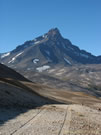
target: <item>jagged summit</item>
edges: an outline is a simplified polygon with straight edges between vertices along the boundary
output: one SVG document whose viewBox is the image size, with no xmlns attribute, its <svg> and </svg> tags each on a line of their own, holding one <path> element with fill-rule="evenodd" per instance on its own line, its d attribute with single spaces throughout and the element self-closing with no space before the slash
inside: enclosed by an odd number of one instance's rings
<svg viewBox="0 0 101 135">
<path fill-rule="evenodd" d="M 48 69 L 52 67 L 53 66 L 57 66 L 57 64 L 60 65 L 69 66 L 77 64 L 101 64 L 101 57 L 97 57 L 86 51 L 78 49 L 80 48 L 74 45 L 67 39 L 65 39 L 62 37 L 58 28 L 52 28 L 54 29 L 50 29 L 47 33 L 40 36 L 32 40 L 26 42 L 22 45 L 18 46 L 12 51 L 1 55 L 0 58 L 0 62 L 6 64 L 6 65 L 15 69 L 15 68 L 19 68 L 27 70 L 33 70 L 40 71 Z"/>
<path fill-rule="evenodd" d="M 61 37 L 61 36 L 60 32 L 58 28 L 53 28 L 49 30 L 47 34 L 49 38 L 50 37 Z"/>
<path fill-rule="evenodd" d="M 60 34 L 60 32 L 58 28 L 53 28 L 49 30 L 48 33 L 48 34 L 52 34 L 55 35 L 56 34 Z"/>
</svg>

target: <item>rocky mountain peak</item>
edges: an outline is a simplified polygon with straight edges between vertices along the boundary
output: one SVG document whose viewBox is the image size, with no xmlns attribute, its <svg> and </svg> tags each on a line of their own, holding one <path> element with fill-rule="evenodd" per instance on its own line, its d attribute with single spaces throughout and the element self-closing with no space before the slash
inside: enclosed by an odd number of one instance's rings
<svg viewBox="0 0 101 135">
<path fill-rule="evenodd" d="M 10 52 L 6 53 L 0 55 L 0 62 L 5 64 L 6 65 L 15 69 L 16 68 L 27 70 L 32 70 L 39 71 L 46 70 L 52 67 L 53 66 L 57 66 L 57 64 L 61 66 L 62 65 L 66 66 L 68 65 L 72 66 L 76 64 L 101 64 L 101 56 L 97 57 L 86 51 L 78 49 L 80 48 L 72 44 L 69 40 L 62 37 L 58 29 L 56 28 L 52 28 L 54 29 L 51 29 L 46 33 L 43 35 L 38 37 L 33 40 L 28 41 L 21 45 L 16 47 L 15 49 Z"/>
<path fill-rule="evenodd" d="M 61 36 L 60 32 L 58 28 L 52 28 L 54 29 L 50 29 L 47 34 L 49 38 L 50 37 L 61 37 Z"/>
</svg>

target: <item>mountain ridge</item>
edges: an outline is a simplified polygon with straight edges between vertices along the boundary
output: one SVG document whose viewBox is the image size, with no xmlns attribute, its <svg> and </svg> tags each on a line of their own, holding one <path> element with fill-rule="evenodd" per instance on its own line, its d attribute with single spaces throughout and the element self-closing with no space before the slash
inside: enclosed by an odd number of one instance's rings
<svg viewBox="0 0 101 135">
<path fill-rule="evenodd" d="M 95 56 L 88 52 L 84 50 L 78 49 L 80 48 L 74 45 L 73 45 L 71 41 L 65 38 L 63 38 L 58 28 L 53 28 L 48 31 L 48 33 L 46 33 L 43 35 L 38 37 L 33 40 L 27 41 L 23 44 L 19 46 L 18 46 L 13 50 L 12 51 L 7 53 L 1 54 L 0 58 L 0 62 L 12 68 L 19 68 L 23 69 L 28 70 L 32 69 L 38 71 L 39 68 L 45 68 L 47 69 L 57 65 L 72 66 L 76 64 L 101 64 L 101 56 Z M 44 66 L 46 67 L 43 67 Z"/>
</svg>

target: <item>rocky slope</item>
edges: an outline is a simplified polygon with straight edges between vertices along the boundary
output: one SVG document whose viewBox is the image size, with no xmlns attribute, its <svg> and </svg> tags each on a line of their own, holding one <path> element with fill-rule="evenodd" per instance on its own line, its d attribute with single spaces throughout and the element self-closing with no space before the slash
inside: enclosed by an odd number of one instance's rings
<svg viewBox="0 0 101 135">
<path fill-rule="evenodd" d="M 18 73 L 11 69 L 1 64 L 0 67 L 0 107 L 3 106 L 9 106 L 7 107 L 13 106 L 18 107 L 16 106 L 29 107 L 41 106 L 48 103 L 50 104 L 55 103 L 69 103 L 67 104 L 74 103 L 82 103 L 87 105 L 88 104 L 93 104 L 93 102 L 99 103 L 100 101 L 100 100 L 95 98 L 96 95 L 97 94 L 92 91 L 90 92 L 86 91 L 89 94 L 82 93 L 86 90 L 83 88 L 82 89 L 78 86 L 73 86 L 70 90 L 70 85 L 68 82 L 68 90 L 67 88 L 65 89 L 62 87 L 58 88 L 56 81 L 52 80 L 54 83 L 51 83 L 51 88 L 50 86 L 46 84 L 38 83 L 38 81 L 35 83 L 32 82 L 28 80 Z M 55 84 L 57 85 L 56 87 L 52 87 L 56 85 Z M 51 82 L 49 79 L 47 80 L 50 82 Z M 4 71 L 6 72 L 1 72 Z M 60 81 L 61 83 L 61 78 Z M 77 89 L 76 91 L 74 90 Z M 93 95 L 95 96 L 92 96 Z"/>
<path fill-rule="evenodd" d="M 49 103 L 53 103 L 57 101 L 55 101 L 50 99 L 47 98 L 49 97 L 44 97 L 39 94 L 41 93 L 37 93 L 37 89 L 43 89 L 37 84 L 33 83 L 15 71 L 1 64 L 0 65 L 0 107 L 8 107 L 8 108 L 13 106 L 14 107 L 27 107 L 29 108 L 38 106 Z M 33 85 L 33 87 L 30 87 L 30 85 Z M 36 88 L 36 92 L 35 90 Z"/>
<path fill-rule="evenodd" d="M 92 65 L 77 65 L 69 67 L 59 66 L 52 68 L 54 69 L 49 69 L 46 71 L 41 72 L 41 73 L 33 71 L 34 70 L 25 71 L 21 70 L 18 72 L 21 72 L 25 77 L 30 79 L 31 81 L 39 83 L 50 86 L 50 87 L 55 88 L 59 90 L 71 91 L 80 92 L 84 92 L 88 94 L 93 95 L 97 97 L 101 97 L 101 65 L 99 64 L 97 65 L 96 63 L 95 65 L 91 64 Z"/>
<path fill-rule="evenodd" d="M 42 36 L 36 38 L 36 39 L 25 42 L 24 44 L 16 47 L 16 49 L 12 50 L 13 51 L 7 53 L 1 54 L 0 58 L 0 62 L 1 62 L 8 66 L 12 68 L 19 69 L 29 70 L 34 69 L 32 70 L 37 71 L 41 72 L 44 70 L 45 70 L 55 67 L 53 66 L 61 65 L 68 66 L 72 66 L 76 64 L 97 64 L 101 63 L 101 56 L 95 56 L 83 50 L 81 50 L 76 46 L 71 43 L 72 42 L 67 39 L 63 38 L 58 29 L 56 28 L 54 29 L 52 29 L 47 33 Z"/>
</svg>

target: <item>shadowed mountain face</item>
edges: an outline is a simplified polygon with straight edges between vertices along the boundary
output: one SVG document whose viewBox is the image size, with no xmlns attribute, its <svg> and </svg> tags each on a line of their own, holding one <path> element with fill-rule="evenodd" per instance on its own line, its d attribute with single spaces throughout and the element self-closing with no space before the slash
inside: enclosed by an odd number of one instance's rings
<svg viewBox="0 0 101 135">
<path fill-rule="evenodd" d="M 52 29 L 47 33 L 42 36 L 36 38 L 36 39 L 25 42 L 23 45 L 18 46 L 12 51 L 7 53 L 1 54 L 0 58 L 0 62 L 1 62 L 8 66 L 12 68 L 23 69 L 28 70 L 32 70 L 42 72 L 40 71 L 46 70 L 53 67 L 53 66 L 60 65 L 69 66 L 77 64 L 97 64 L 101 63 L 101 56 L 99 56 L 97 57 L 83 50 L 81 50 L 76 46 L 71 43 L 68 39 L 64 39 L 57 28 L 53 29 Z"/>
<path fill-rule="evenodd" d="M 57 103 L 56 101 L 49 99 L 48 98 L 48 97 L 41 96 L 40 93 L 37 92 L 37 89 L 41 89 L 43 88 L 44 90 L 44 87 L 39 85 L 40 84 L 33 83 L 15 71 L 1 64 L 0 65 L 0 107 L 24 107 L 31 108 L 43 105 L 49 103 Z"/>
<path fill-rule="evenodd" d="M 12 69 L 9 68 L 2 64 L 0 64 L 0 78 L 5 78 L 5 79 L 9 78 L 21 81 L 27 81 L 29 80 L 25 78 L 21 75 Z"/>
</svg>

